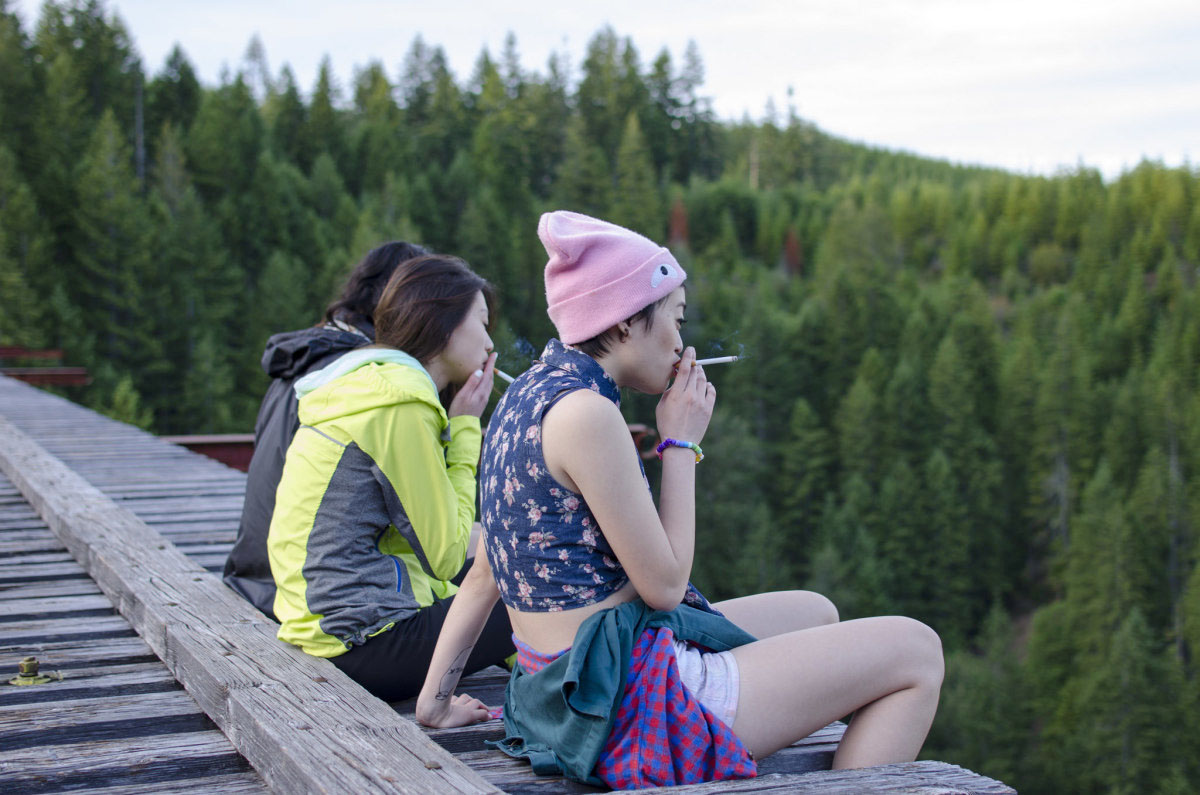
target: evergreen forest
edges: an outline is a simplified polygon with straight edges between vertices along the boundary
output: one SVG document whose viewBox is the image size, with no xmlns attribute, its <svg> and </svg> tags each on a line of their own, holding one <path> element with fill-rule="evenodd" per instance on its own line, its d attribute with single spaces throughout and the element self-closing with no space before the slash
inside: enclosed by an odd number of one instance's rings
<svg viewBox="0 0 1200 795">
<path fill-rule="evenodd" d="M 708 371 L 721 392 L 699 472 L 696 583 L 714 600 L 769 589 L 809 587 L 833 598 L 845 619 L 885 613 L 912 615 L 939 631 L 948 657 L 942 704 L 923 756 L 962 765 L 1028 792 L 1185 792 L 1200 789 L 1200 286 L 1200 169 L 1147 162 L 1110 179 L 1083 165 L 1046 177 L 954 164 L 834 138 L 788 109 L 767 108 L 760 120 L 718 120 L 704 94 L 704 60 L 696 47 L 649 56 L 610 28 L 596 32 L 579 63 L 555 54 L 539 73 L 523 69 L 512 35 L 500 53 L 481 52 L 469 76 L 453 75 L 441 47 L 418 36 L 398 46 L 394 62 L 365 61 L 344 84 L 325 61 L 313 86 L 300 86 L 287 66 L 273 71 L 257 38 L 217 85 L 204 85 L 179 47 L 156 69 L 143 63 L 122 20 L 100 0 L 47 0 L 37 20 L 24 20 L 0 0 L 0 344 L 64 350 L 65 364 L 86 366 L 94 381 L 69 397 L 158 433 L 249 432 L 267 382 L 258 359 L 269 334 L 315 324 L 354 263 L 375 244 L 398 237 L 461 256 L 496 285 L 501 297 L 495 336 L 504 370 L 521 372 L 552 332 L 545 311 L 537 215 L 557 207 L 598 215 L 670 244 L 689 274 L 688 340 L 704 355 L 742 353 L 743 361 Z M 632 395 L 622 404 L 630 422 L 654 423 L 654 399 Z"/>
</svg>

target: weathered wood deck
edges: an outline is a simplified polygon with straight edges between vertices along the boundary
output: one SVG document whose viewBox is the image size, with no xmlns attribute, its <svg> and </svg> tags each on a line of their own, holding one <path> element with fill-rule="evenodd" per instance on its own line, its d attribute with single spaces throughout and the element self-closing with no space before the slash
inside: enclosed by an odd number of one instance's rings
<svg viewBox="0 0 1200 795">
<path fill-rule="evenodd" d="M 0 782 L 6 791 L 242 791 L 517 792 L 541 793 L 594 791 L 559 779 L 537 779 L 525 766 L 482 744 L 500 736 L 499 722 L 446 731 L 424 731 L 411 720 L 412 704 L 383 705 L 333 667 L 274 640 L 274 625 L 224 587 L 218 575 L 237 528 L 245 475 L 22 383 L 0 379 L 0 506 L 0 672 L 7 683 L 22 656 L 38 655 L 44 671 L 61 670 L 63 681 L 23 688 L 0 684 Z M 759 779 L 674 789 L 699 792 L 1012 792 L 1000 783 L 939 761 L 887 766 L 860 771 L 827 771 L 842 728 L 836 724 L 761 762 Z M 500 703 L 506 674 L 494 668 L 468 680 L 463 687 L 489 703 Z"/>
</svg>

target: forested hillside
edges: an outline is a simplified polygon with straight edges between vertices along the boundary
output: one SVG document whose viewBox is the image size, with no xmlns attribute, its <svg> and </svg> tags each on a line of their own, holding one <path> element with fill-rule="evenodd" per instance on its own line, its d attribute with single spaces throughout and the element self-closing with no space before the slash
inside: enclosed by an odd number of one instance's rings
<svg viewBox="0 0 1200 795">
<path fill-rule="evenodd" d="M 156 70 L 142 63 L 121 21 L 97 0 L 54 0 L 25 24 L 0 0 L 0 344 L 63 348 L 69 364 L 86 364 L 95 382 L 71 397 L 164 434 L 249 431 L 265 382 L 257 361 L 268 334 L 313 324 L 355 260 L 376 243 L 400 237 L 462 256 L 499 287 L 502 367 L 519 372 L 549 335 L 540 275 L 546 258 L 535 233 L 538 213 L 555 207 L 594 213 L 671 243 L 690 275 L 688 339 L 704 353 L 733 350 L 745 360 L 709 371 L 721 395 L 705 445 L 695 581 L 715 599 L 770 588 L 809 587 L 831 595 L 847 618 L 892 612 L 917 616 L 940 632 L 948 653 L 947 687 L 925 756 L 961 764 L 1030 792 L 1186 792 L 1200 787 L 1200 578 L 1196 559 L 1200 508 L 1200 170 L 1146 163 L 1108 182 L 1084 166 L 1049 178 L 963 167 L 835 139 L 788 111 L 759 121 L 717 121 L 704 97 L 701 53 L 643 55 L 611 29 L 597 32 L 580 64 L 556 56 L 537 74 L 521 69 L 514 39 L 498 54 L 482 53 L 469 77 L 452 75 L 441 48 L 418 38 L 392 62 L 365 61 L 345 85 L 325 65 L 314 86 L 298 86 L 287 67 L 272 72 L 260 44 L 217 86 L 202 85 L 180 49 Z M 653 399 L 630 396 L 627 418 L 653 424 Z"/>
</svg>

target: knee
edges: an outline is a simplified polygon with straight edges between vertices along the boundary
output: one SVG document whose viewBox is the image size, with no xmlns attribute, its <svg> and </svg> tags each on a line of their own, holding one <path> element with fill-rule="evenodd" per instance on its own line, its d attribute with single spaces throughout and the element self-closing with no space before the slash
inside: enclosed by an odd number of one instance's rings
<svg viewBox="0 0 1200 795">
<path fill-rule="evenodd" d="M 942 644 L 937 632 L 921 621 L 904 617 L 896 617 L 903 640 L 904 656 L 909 663 L 910 670 L 915 684 L 936 690 L 940 689 L 944 676 L 944 660 Z"/>
<path fill-rule="evenodd" d="M 829 599 L 823 595 L 815 592 L 804 592 L 809 598 L 811 603 L 810 607 L 811 613 L 814 617 L 817 625 L 837 624 L 840 620 L 839 612 L 835 604 Z"/>
</svg>

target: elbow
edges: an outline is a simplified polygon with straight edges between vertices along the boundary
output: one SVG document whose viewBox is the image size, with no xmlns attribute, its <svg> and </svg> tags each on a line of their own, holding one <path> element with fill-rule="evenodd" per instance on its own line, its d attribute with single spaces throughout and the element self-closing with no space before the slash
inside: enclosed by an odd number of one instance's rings
<svg viewBox="0 0 1200 795">
<path fill-rule="evenodd" d="M 499 596 L 499 591 L 491 572 L 486 555 L 477 555 L 463 580 L 460 590 L 466 588 L 474 591 L 491 595 Z"/>
<path fill-rule="evenodd" d="M 463 544 L 444 550 L 442 554 L 428 559 L 430 573 L 438 580 L 448 581 L 460 574 L 467 561 L 467 546 L 465 542 Z"/>
<path fill-rule="evenodd" d="M 458 597 L 459 601 L 467 600 L 485 602 L 493 605 L 500 596 L 499 590 L 493 577 L 485 555 L 477 555 L 464 577 L 458 590 Z"/>
<path fill-rule="evenodd" d="M 687 583 L 686 579 L 681 583 L 673 583 L 657 582 L 645 589 L 638 588 L 639 595 L 649 608 L 659 611 L 670 612 L 679 606 L 682 602 L 687 590 Z"/>
</svg>

